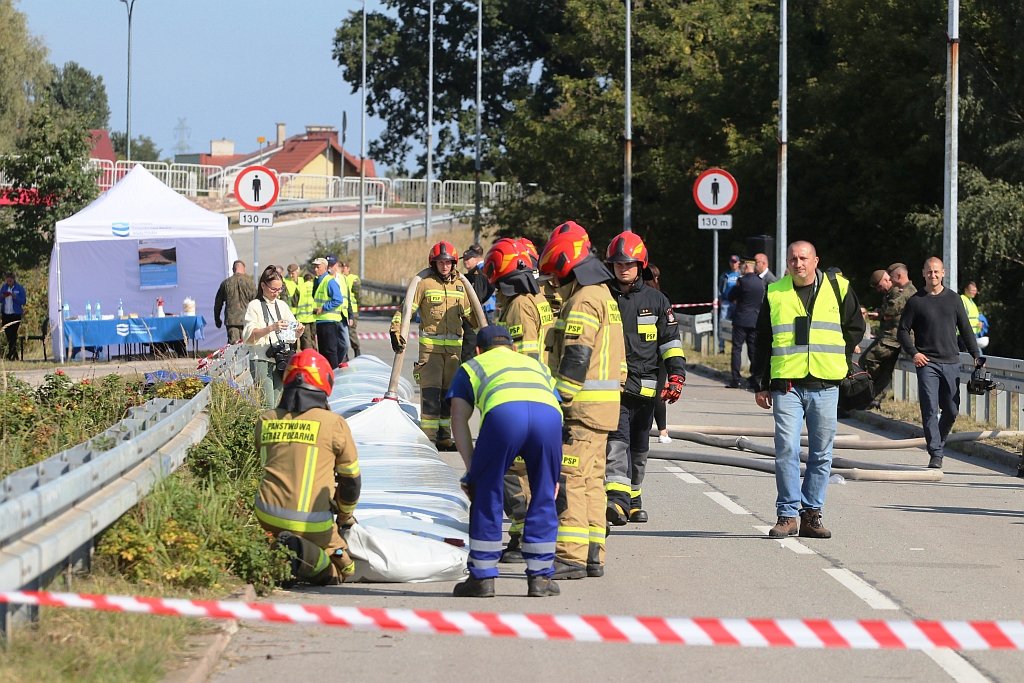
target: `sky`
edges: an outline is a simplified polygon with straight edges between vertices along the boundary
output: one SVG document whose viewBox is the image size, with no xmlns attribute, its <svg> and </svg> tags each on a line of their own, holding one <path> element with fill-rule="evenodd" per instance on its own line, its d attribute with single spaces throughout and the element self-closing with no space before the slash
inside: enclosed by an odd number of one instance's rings
<svg viewBox="0 0 1024 683">
<path fill-rule="evenodd" d="M 332 125 L 341 130 L 343 112 L 347 112 L 346 150 L 359 155 L 360 97 L 342 78 L 342 71 L 331 58 L 334 33 L 344 18 L 363 7 L 358 0 L 135 0 L 132 16 L 132 138 L 143 134 L 154 140 L 163 158 L 172 157 L 177 147 L 179 119 L 185 119 L 188 152 L 210 152 L 210 140 L 233 139 L 238 153 L 257 150 L 259 135 L 273 142 L 278 121 L 285 123 L 287 136 L 303 132 L 306 125 Z M 125 131 L 127 71 L 127 6 L 120 0 L 15 0 L 15 7 L 26 17 L 30 33 L 46 43 L 50 61 L 58 66 L 73 60 L 104 81 L 111 113 L 111 129 Z M 382 121 L 366 117 L 367 146 L 384 128 Z M 380 9 L 374 0 L 366 3 L 369 11 Z"/>
</svg>

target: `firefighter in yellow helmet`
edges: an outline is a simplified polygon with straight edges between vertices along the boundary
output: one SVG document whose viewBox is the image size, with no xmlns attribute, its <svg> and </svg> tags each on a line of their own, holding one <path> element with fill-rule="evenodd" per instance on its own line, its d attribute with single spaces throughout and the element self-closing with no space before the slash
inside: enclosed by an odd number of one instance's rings
<svg viewBox="0 0 1024 683">
<path fill-rule="evenodd" d="M 292 574 L 295 579 L 317 585 L 339 584 L 353 574 L 355 567 L 340 531 L 355 522 L 353 514 L 360 495 L 361 479 L 356 446 L 347 422 L 328 408 L 327 399 L 333 387 L 333 370 L 326 358 L 314 350 L 306 349 L 292 356 L 284 375 L 284 390 L 278 407 L 261 415 L 256 424 L 256 445 L 264 465 L 263 476 L 255 498 L 255 514 L 263 528 L 276 535 L 276 542 L 293 553 Z"/>
<path fill-rule="evenodd" d="M 538 283 L 533 271 L 534 265 L 526 244 L 519 240 L 503 238 L 495 242 L 485 256 L 482 272 L 495 289 L 499 312 L 496 324 L 507 329 L 514 350 L 546 364 L 546 355 L 543 351 L 545 338 L 554 321 L 550 306 L 539 290 Z M 509 544 L 501 556 L 502 562 L 525 562 L 521 550 L 521 541 L 529 500 L 529 485 L 524 459 L 517 456 L 505 477 L 505 510 L 511 520 Z"/>
<path fill-rule="evenodd" d="M 620 394 L 627 375 L 623 329 L 618 307 L 609 287 L 615 279 L 603 263 L 592 254 L 589 236 L 580 225 L 570 222 L 556 228 L 540 257 L 540 271 L 554 277 L 563 303 L 550 340 L 549 363 L 563 406 L 565 425 L 563 436 L 562 482 L 559 494 L 559 521 L 554 578 L 572 579 L 603 576 L 606 527 L 605 452 L 608 434 L 618 426 Z"/>
<path fill-rule="evenodd" d="M 463 330 L 462 323 L 466 319 L 475 327 L 479 327 L 484 321 L 477 321 L 471 311 L 470 300 L 455 268 L 459 254 L 450 242 L 440 241 L 431 248 L 429 258 L 432 272 L 421 280 L 415 289 L 411 306 L 412 315 L 419 311 L 419 356 L 414 366 L 414 376 L 421 389 L 421 427 L 427 438 L 434 442 L 439 450 L 454 451 L 455 447 L 451 432 L 450 402 L 444 398 L 453 376 L 460 366 Z M 401 337 L 402 314 L 400 309 L 391 320 L 390 334 L 393 350 L 397 353 L 405 348 L 406 340 Z"/>
</svg>

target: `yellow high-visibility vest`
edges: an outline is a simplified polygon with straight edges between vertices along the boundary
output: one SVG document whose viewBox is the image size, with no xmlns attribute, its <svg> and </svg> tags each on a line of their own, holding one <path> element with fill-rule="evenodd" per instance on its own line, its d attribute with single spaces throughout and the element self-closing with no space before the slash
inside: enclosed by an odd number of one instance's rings
<svg viewBox="0 0 1024 683">
<path fill-rule="evenodd" d="M 846 377 L 848 370 L 846 347 L 841 324 L 842 299 L 846 296 L 849 284 L 845 278 L 837 276 L 840 297 L 838 302 L 832 284 L 825 280 L 820 285 L 809 322 L 809 336 L 807 344 L 796 345 L 796 319 L 807 315 L 804 305 L 794 289 L 792 277 L 788 274 L 768 287 L 767 291 L 772 333 L 772 345 L 770 366 L 772 379 L 798 379 L 810 376 L 826 380 L 840 380 Z"/>
<path fill-rule="evenodd" d="M 527 401 L 549 405 L 561 411 L 559 403 L 554 394 L 554 382 L 547 367 L 535 359 L 516 352 L 510 347 L 498 346 L 464 363 L 475 397 L 475 403 L 483 419 L 489 411 L 499 405 L 514 401 Z"/>
</svg>

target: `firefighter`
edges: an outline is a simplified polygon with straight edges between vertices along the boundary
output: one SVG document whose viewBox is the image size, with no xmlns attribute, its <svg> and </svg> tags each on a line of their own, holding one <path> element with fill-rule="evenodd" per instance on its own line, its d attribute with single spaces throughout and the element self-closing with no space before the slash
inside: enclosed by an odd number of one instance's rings
<svg viewBox="0 0 1024 683">
<path fill-rule="evenodd" d="M 561 457 L 562 416 L 550 371 L 536 359 L 513 351 L 513 340 L 506 327 L 491 325 L 481 329 L 477 338 L 477 356 L 463 364 L 452 382 L 448 397 L 452 402 L 454 436 L 467 469 L 462 485 L 471 499 L 469 535 L 469 579 L 455 586 L 454 595 L 462 597 L 493 597 L 500 552 L 503 476 L 514 458 L 525 461 L 531 489 L 536 492 L 529 505 L 522 551 L 525 557 L 529 597 L 559 595 L 559 588 L 552 580 L 554 553 L 559 524 L 555 500 Z M 481 412 L 480 430 L 475 449 L 468 424 L 475 405 Z"/>
<path fill-rule="evenodd" d="M 685 359 L 676 322 L 668 298 L 661 292 L 645 283 L 643 275 L 648 266 L 648 251 L 639 235 L 629 231 L 618 234 L 609 244 L 605 260 L 613 269 L 617 285 L 613 290 L 621 316 L 625 339 L 628 374 L 620 403 L 617 429 L 608 436 L 606 483 L 607 498 L 607 521 L 615 527 L 630 522 L 643 523 L 648 521 L 648 513 L 643 509 L 641 495 L 654 412 L 659 397 L 671 404 L 678 400 L 685 380 Z M 668 380 L 660 387 L 658 379 L 660 362 L 665 364 Z"/>
<path fill-rule="evenodd" d="M 361 485 L 356 445 L 346 420 L 328 409 L 327 399 L 333 387 L 334 375 L 329 360 L 312 348 L 293 355 L 284 374 L 284 390 L 277 408 L 262 414 L 256 424 L 256 445 L 264 465 L 263 476 L 255 498 L 255 514 L 262 527 L 276 536 L 276 542 L 293 552 L 292 571 L 294 579 L 316 585 L 336 585 L 354 574 L 355 566 L 341 532 L 352 525 Z"/>
<path fill-rule="evenodd" d="M 462 322 L 467 319 L 478 328 L 480 324 L 472 313 L 469 298 L 455 268 L 459 254 L 450 242 L 442 241 L 432 246 L 428 258 L 432 272 L 421 280 L 415 289 L 410 312 L 420 314 L 419 339 L 419 357 L 414 366 L 414 376 L 421 389 L 421 429 L 439 450 L 455 451 L 450 428 L 450 402 L 444 398 L 454 373 L 459 369 L 463 331 Z M 392 319 L 390 333 L 393 350 L 397 353 L 405 348 L 406 340 L 400 336 L 402 314 L 400 309 Z"/>
<path fill-rule="evenodd" d="M 625 351 L 621 318 L 616 301 L 608 287 L 613 277 L 604 264 L 592 254 L 590 241 L 584 228 L 574 223 L 557 227 L 540 256 L 540 271 L 552 275 L 563 303 L 550 340 L 549 362 L 563 406 L 564 415 L 562 472 L 559 505 L 560 510 L 555 573 L 555 579 L 573 579 L 604 576 L 604 559 L 606 494 L 604 489 L 605 451 L 608 433 L 618 426 L 619 395 L 626 378 Z"/>
<path fill-rule="evenodd" d="M 549 304 L 541 294 L 533 270 L 533 263 L 525 245 L 519 240 L 503 238 L 495 242 L 485 256 L 482 273 L 496 292 L 499 311 L 497 325 L 506 328 L 512 341 L 514 350 L 544 363 L 543 347 L 545 338 L 554 321 Z M 503 563 L 524 561 L 520 548 L 523 527 L 529 503 L 529 486 L 525 463 L 521 457 L 516 457 L 505 477 L 505 510 L 511 520 L 509 543 L 501 558 Z"/>
</svg>

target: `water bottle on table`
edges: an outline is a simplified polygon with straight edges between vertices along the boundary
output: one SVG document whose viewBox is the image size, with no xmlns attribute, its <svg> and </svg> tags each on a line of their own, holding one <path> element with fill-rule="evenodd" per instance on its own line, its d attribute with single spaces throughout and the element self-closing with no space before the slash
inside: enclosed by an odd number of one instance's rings
<svg viewBox="0 0 1024 683">
<path fill-rule="evenodd" d="M 94 311 L 96 320 L 102 320 L 101 305 L 99 301 L 97 301 Z"/>
<path fill-rule="evenodd" d="M 117 312 L 117 318 L 120 319 L 124 318 L 123 301 L 124 300 L 119 299 L 118 307 Z"/>
<path fill-rule="evenodd" d="M 87 301 L 85 307 L 85 320 L 89 320 L 93 319 L 91 303 Z"/>
</svg>

